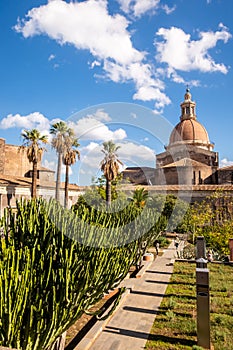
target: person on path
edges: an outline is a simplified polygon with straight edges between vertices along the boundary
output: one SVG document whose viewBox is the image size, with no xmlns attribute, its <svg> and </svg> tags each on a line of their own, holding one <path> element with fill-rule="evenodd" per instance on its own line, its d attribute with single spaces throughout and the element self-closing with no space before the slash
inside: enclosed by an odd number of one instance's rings
<svg viewBox="0 0 233 350">
<path fill-rule="evenodd" d="M 154 243 L 154 245 L 156 250 L 156 254 L 158 257 L 159 247 L 159 242 L 156 240 Z"/>
<path fill-rule="evenodd" d="M 176 237 L 174 243 L 177 251 L 179 245 L 179 241 L 178 237 Z"/>
</svg>

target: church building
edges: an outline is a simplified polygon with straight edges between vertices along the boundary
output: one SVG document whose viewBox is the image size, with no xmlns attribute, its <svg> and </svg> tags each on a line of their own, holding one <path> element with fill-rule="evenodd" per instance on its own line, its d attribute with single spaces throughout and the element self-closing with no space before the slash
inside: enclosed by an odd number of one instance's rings
<svg viewBox="0 0 233 350">
<path fill-rule="evenodd" d="M 208 133 L 204 126 L 198 121 L 196 113 L 196 104 L 193 100 L 189 89 L 186 89 L 184 100 L 181 104 L 181 114 L 179 123 L 175 126 L 170 135 L 168 145 L 164 147 L 165 151 L 156 155 L 155 168 L 143 167 L 126 168 L 123 175 L 126 178 L 133 184 L 146 186 L 152 191 L 158 193 L 166 188 L 167 193 L 176 194 L 181 191 L 185 192 L 193 192 L 193 200 L 197 200 L 205 197 L 220 188 L 223 190 L 233 192 L 233 166 L 219 168 L 219 158 L 218 153 L 214 149 L 214 145 L 209 139 Z"/>
<path fill-rule="evenodd" d="M 180 122 L 176 125 L 171 134 L 169 140 L 169 144 L 165 148 L 165 152 L 161 153 L 156 156 L 156 166 L 154 184 L 157 185 L 164 185 L 162 184 L 172 185 L 176 184 L 185 185 L 216 184 L 218 183 L 217 172 L 219 166 L 218 153 L 214 151 L 213 152 L 214 146 L 209 140 L 208 134 L 204 126 L 197 120 L 196 111 L 196 103 L 192 101 L 189 89 L 187 89 L 185 95 L 184 100 L 181 104 L 181 113 Z"/>
</svg>

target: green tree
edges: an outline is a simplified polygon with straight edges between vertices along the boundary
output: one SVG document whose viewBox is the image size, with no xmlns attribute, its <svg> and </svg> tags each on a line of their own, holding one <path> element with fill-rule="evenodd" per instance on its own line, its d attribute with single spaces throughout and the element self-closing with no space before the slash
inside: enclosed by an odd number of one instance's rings
<svg viewBox="0 0 233 350">
<path fill-rule="evenodd" d="M 184 232 L 190 232 L 192 235 L 192 243 L 195 243 L 196 237 L 199 236 L 204 236 L 207 246 L 214 250 L 220 257 L 229 253 L 229 244 L 228 242 L 232 235 L 233 222 L 232 215 L 233 201 L 232 196 L 226 193 L 218 191 L 201 202 L 197 202 L 190 206 L 179 228 Z"/>
<path fill-rule="evenodd" d="M 46 135 L 41 135 L 39 131 L 37 129 L 34 129 L 30 130 L 24 130 L 21 135 L 23 138 L 23 145 L 19 148 L 23 150 L 26 148 L 27 155 L 29 162 L 33 164 L 32 175 L 32 189 L 31 194 L 32 198 L 36 198 L 37 192 L 36 194 L 37 184 L 37 170 L 38 164 L 41 160 L 42 155 L 45 148 L 40 145 L 45 144 L 48 142 L 47 137 Z"/>
<path fill-rule="evenodd" d="M 72 129 L 68 129 L 68 132 L 66 137 L 65 138 L 65 151 L 64 151 L 62 160 L 66 168 L 65 175 L 65 188 L 64 207 L 67 208 L 68 206 L 68 199 L 69 179 L 69 169 L 71 165 L 75 164 L 77 158 L 80 159 L 80 153 L 78 149 L 77 149 L 80 145 L 77 138 L 76 138 Z"/>
<path fill-rule="evenodd" d="M 57 169 L 56 184 L 56 190 L 55 197 L 57 201 L 60 201 L 60 197 L 61 177 L 61 173 L 62 159 L 64 152 L 65 154 L 67 138 L 69 135 L 70 130 L 67 125 L 63 120 L 52 125 L 50 129 L 50 134 L 54 135 L 53 136 L 51 144 L 54 149 L 56 150 L 58 157 Z"/>
<path fill-rule="evenodd" d="M 123 164 L 118 158 L 117 151 L 120 147 L 121 146 L 116 146 L 113 141 L 107 141 L 103 143 L 103 147 L 102 151 L 104 154 L 104 158 L 101 162 L 101 170 L 103 173 L 106 179 L 106 197 L 107 205 L 111 205 L 111 185 L 113 180 L 115 180 L 119 172 L 119 164 L 123 165 Z"/>
<path fill-rule="evenodd" d="M 134 202 L 135 206 L 139 208 L 143 208 L 144 207 L 149 196 L 148 193 L 148 191 L 143 188 L 138 188 L 134 190 L 132 201 Z"/>
</svg>

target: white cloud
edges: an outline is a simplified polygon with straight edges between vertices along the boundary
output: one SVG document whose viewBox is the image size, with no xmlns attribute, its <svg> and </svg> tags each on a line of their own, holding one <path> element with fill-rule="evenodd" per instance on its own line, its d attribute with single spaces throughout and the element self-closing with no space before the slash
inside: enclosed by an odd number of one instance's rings
<svg viewBox="0 0 233 350">
<path fill-rule="evenodd" d="M 51 54 L 48 59 L 48 61 L 54 60 L 55 59 L 55 55 L 53 54 Z"/>
<path fill-rule="evenodd" d="M 47 159 L 43 159 L 42 162 L 42 166 L 43 166 L 48 169 L 55 171 L 56 171 L 56 162 L 54 161 L 50 161 Z"/>
<path fill-rule="evenodd" d="M 38 112 L 35 112 L 25 116 L 18 114 L 13 115 L 11 114 L 1 120 L 0 123 L 0 129 L 18 128 L 27 129 L 32 129 L 36 128 L 37 129 L 43 134 L 49 135 L 50 123 L 50 121 L 42 114 Z"/>
<path fill-rule="evenodd" d="M 170 103 L 170 99 L 163 93 L 161 92 L 159 88 L 151 86 L 143 86 L 139 88 L 137 93 L 135 93 L 133 97 L 138 100 L 148 101 L 155 100 L 155 99 L 161 101 L 157 103 L 156 102 L 156 107 L 159 108 L 163 108 L 164 106 L 165 105 Z"/>
<path fill-rule="evenodd" d="M 95 59 L 91 65 L 91 69 L 97 66 L 103 65 L 104 77 L 108 78 L 117 83 L 133 81 L 136 88 L 136 93 L 135 95 L 137 99 L 148 100 L 148 96 L 143 94 L 143 90 L 139 91 L 144 85 L 148 88 L 154 88 L 154 92 L 149 98 L 156 101 L 161 107 L 170 102 L 163 92 L 159 93 L 157 91 L 164 88 L 162 82 L 156 79 L 151 65 L 143 63 L 147 54 L 134 48 L 128 28 L 129 23 L 125 17 L 119 14 L 111 15 L 108 13 L 107 0 L 88 0 L 81 2 L 67 2 L 60 0 L 50 0 L 47 5 L 42 5 L 29 11 L 25 18 L 18 21 L 15 30 L 20 33 L 26 38 L 45 34 L 52 39 L 57 41 L 60 45 L 69 44 L 73 45 L 79 50 L 89 50 Z M 122 5 L 125 9 L 133 4 L 135 14 L 139 15 L 151 8 L 156 8 L 160 1 L 158 0 L 137 0 L 135 1 L 122 1 Z"/>
<path fill-rule="evenodd" d="M 176 5 L 175 5 L 172 7 L 170 7 L 166 4 L 161 6 L 163 10 L 164 10 L 167 15 L 168 15 L 175 11 L 176 7 Z"/>
<path fill-rule="evenodd" d="M 180 84 L 187 85 L 190 87 L 196 86 L 194 87 L 200 86 L 200 81 L 196 80 L 186 80 L 181 76 L 177 73 L 175 69 L 171 67 L 166 67 L 168 68 L 158 68 L 157 71 L 158 74 L 163 77 L 166 77 L 176 83 Z"/>
<path fill-rule="evenodd" d="M 46 159 L 47 154 L 45 152 L 43 158 L 42 162 L 42 166 L 48 169 L 55 171 L 56 174 L 57 168 L 57 158 L 56 156 L 56 161 L 54 160 L 50 160 Z M 61 171 L 61 175 L 65 175 L 66 171 L 66 168 L 64 164 L 62 162 Z M 69 170 L 69 176 L 73 174 L 72 168 L 70 165 Z"/>
<path fill-rule="evenodd" d="M 65 44 L 72 44 L 78 49 L 88 49 L 93 55 L 101 59 L 110 58 L 122 63 L 126 64 L 130 62 L 143 59 L 143 54 L 134 48 L 132 44 L 129 32 L 127 30 L 128 22 L 125 17 L 118 14 L 112 16 L 108 14 L 107 5 L 107 1 L 103 0 L 89 0 L 82 2 L 72 2 L 68 3 L 61 0 L 53 0 L 44 5 L 30 10 L 24 20 L 19 20 L 15 28 L 17 32 L 21 32 L 25 38 L 37 35 L 46 34 L 51 38 L 55 40 L 62 45 Z"/>
<path fill-rule="evenodd" d="M 231 35 L 225 26 L 221 24 L 219 26 L 220 30 L 215 32 L 210 31 L 208 32 L 200 32 L 199 34 L 200 40 L 191 40 L 190 34 L 186 34 L 181 28 L 171 27 L 170 29 L 160 28 L 155 35 L 162 37 L 164 41 L 156 41 L 155 44 L 157 51 L 156 59 L 161 63 L 167 63 L 168 66 L 176 70 L 186 71 L 197 70 L 204 72 L 211 72 L 218 71 L 222 73 L 227 73 L 227 67 L 221 63 L 216 63 L 209 53 L 209 50 L 215 47 L 219 41 L 223 41 L 225 44 L 231 37 Z"/>
<path fill-rule="evenodd" d="M 82 118 L 75 122 L 73 121 L 69 122 L 69 126 L 74 130 L 77 137 L 81 140 L 98 140 L 103 141 L 114 140 L 124 140 L 127 136 L 126 131 L 121 128 L 114 130 L 115 131 L 110 130 L 109 126 L 104 124 L 102 121 L 109 122 L 111 119 L 109 115 L 101 109 L 98 109 L 94 115 L 88 115 Z"/>
<path fill-rule="evenodd" d="M 91 69 L 92 69 L 97 66 L 97 67 L 102 65 L 101 64 L 99 61 L 95 60 L 94 61 L 90 63 L 90 65 Z"/>
<path fill-rule="evenodd" d="M 125 141 L 124 143 L 120 142 L 115 143 L 120 147 L 117 153 L 119 158 L 124 164 L 121 170 L 122 170 L 129 164 L 135 164 L 141 166 L 145 164 L 144 162 L 155 162 L 155 154 L 153 150 L 146 146 Z M 81 162 L 81 168 L 83 173 L 90 173 L 92 169 L 96 171 L 100 168 L 100 163 L 103 158 L 103 153 L 101 152 L 102 144 L 98 144 L 94 142 L 92 142 L 86 146 L 82 148 L 82 152 L 83 156 Z M 94 172 L 92 175 L 95 176 Z"/>
<path fill-rule="evenodd" d="M 86 152 L 84 153 L 92 151 L 95 149 L 100 147 L 101 146 L 97 143 L 95 142 L 91 142 L 87 145 L 88 146 L 82 147 L 82 152 Z"/>
<path fill-rule="evenodd" d="M 127 161 L 131 161 L 140 163 L 142 161 L 155 161 L 155 153 L 152 149 L 148 147 L 143 145 L 139 145 L 132 142 L 127 142 L 123 143 L 119 143 L 120 147 L 119 151 L 118 149 L 119 158 L 123 160 L 123 162 L 127 163 Z"/>
<path fill-rule="evenodd" d="M 155 10 L 157 9 L 160 2 L 160 0 L 136 0 L 134 6 L 134 13 L 136 17 L 138 17 L 147 12 L 150 10 Z"/>
<path fill-rule="evenodd" d="M 130 7 L 132 3 L 132 0 L 117 0 L 120 5 L 121 8 L 123 12 L 128 13 L 130 12 Z"/>
<path fill-rule="evenodd" d="M 120 4 L 122 11 L 124 11 L 126 13 L 133 13 L 135 17 L 139 17 L 148 12 L 148 11 L 157 10 L 159 6 L 160 2 L 160 0 L 118 0 L 119 5 Z"/>
<path fill-rule="evenodd" d="M 233 161 L 226 159 L 228 158 L 223 158 L 220 162 L 220 167 L 224 167 L 233 165 Z"/>
<path fill-rule="evenodd" d="M 170 100 L 163 91 L 165 87 L 162 81 L 154 78 L 154 73 L 151 66 L 148 64 L 144 64 L 140 62 L 133 63 L 127 66 L 125 66 L 108 61 L 105 61 L 105 70 L 109 78 L 115 82 L 124 82 L 128 80 L 131 80 L 135 82 L 136 89 L 136 93 L 133 95 L 133 99 L 137 100 L 148 101 L 157 101 L 155 104 L 156 108 L 162 108 L 166 105 L 170 104 Z"/>
<path fill-rule="evenodd" d="M 103 110 L 105 109 L 100 108 L 102 109 L 98 109 L 95 113 L 96 114 L 91 115 L 87 115 L 87 117 L 91 117 L 94 118 L 99 121 L 104 121 L 108 122 L 111 121 L 111 118 L 108 113 Z"/>
</svg>

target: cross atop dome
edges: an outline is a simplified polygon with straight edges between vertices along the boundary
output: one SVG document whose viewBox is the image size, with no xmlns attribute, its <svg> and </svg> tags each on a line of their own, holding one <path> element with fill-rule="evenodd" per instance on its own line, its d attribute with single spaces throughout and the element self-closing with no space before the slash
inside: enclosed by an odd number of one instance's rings
<svg viewBox="0 0 233 350">
<path fill-rule="evenodd" d="M 187 84 L 186 90 L 185 97 L 184 95 L 185 101 L 187 100 L 191 101 L 191 96 L 192 98 L 189 87 Z"/>
</svg>

